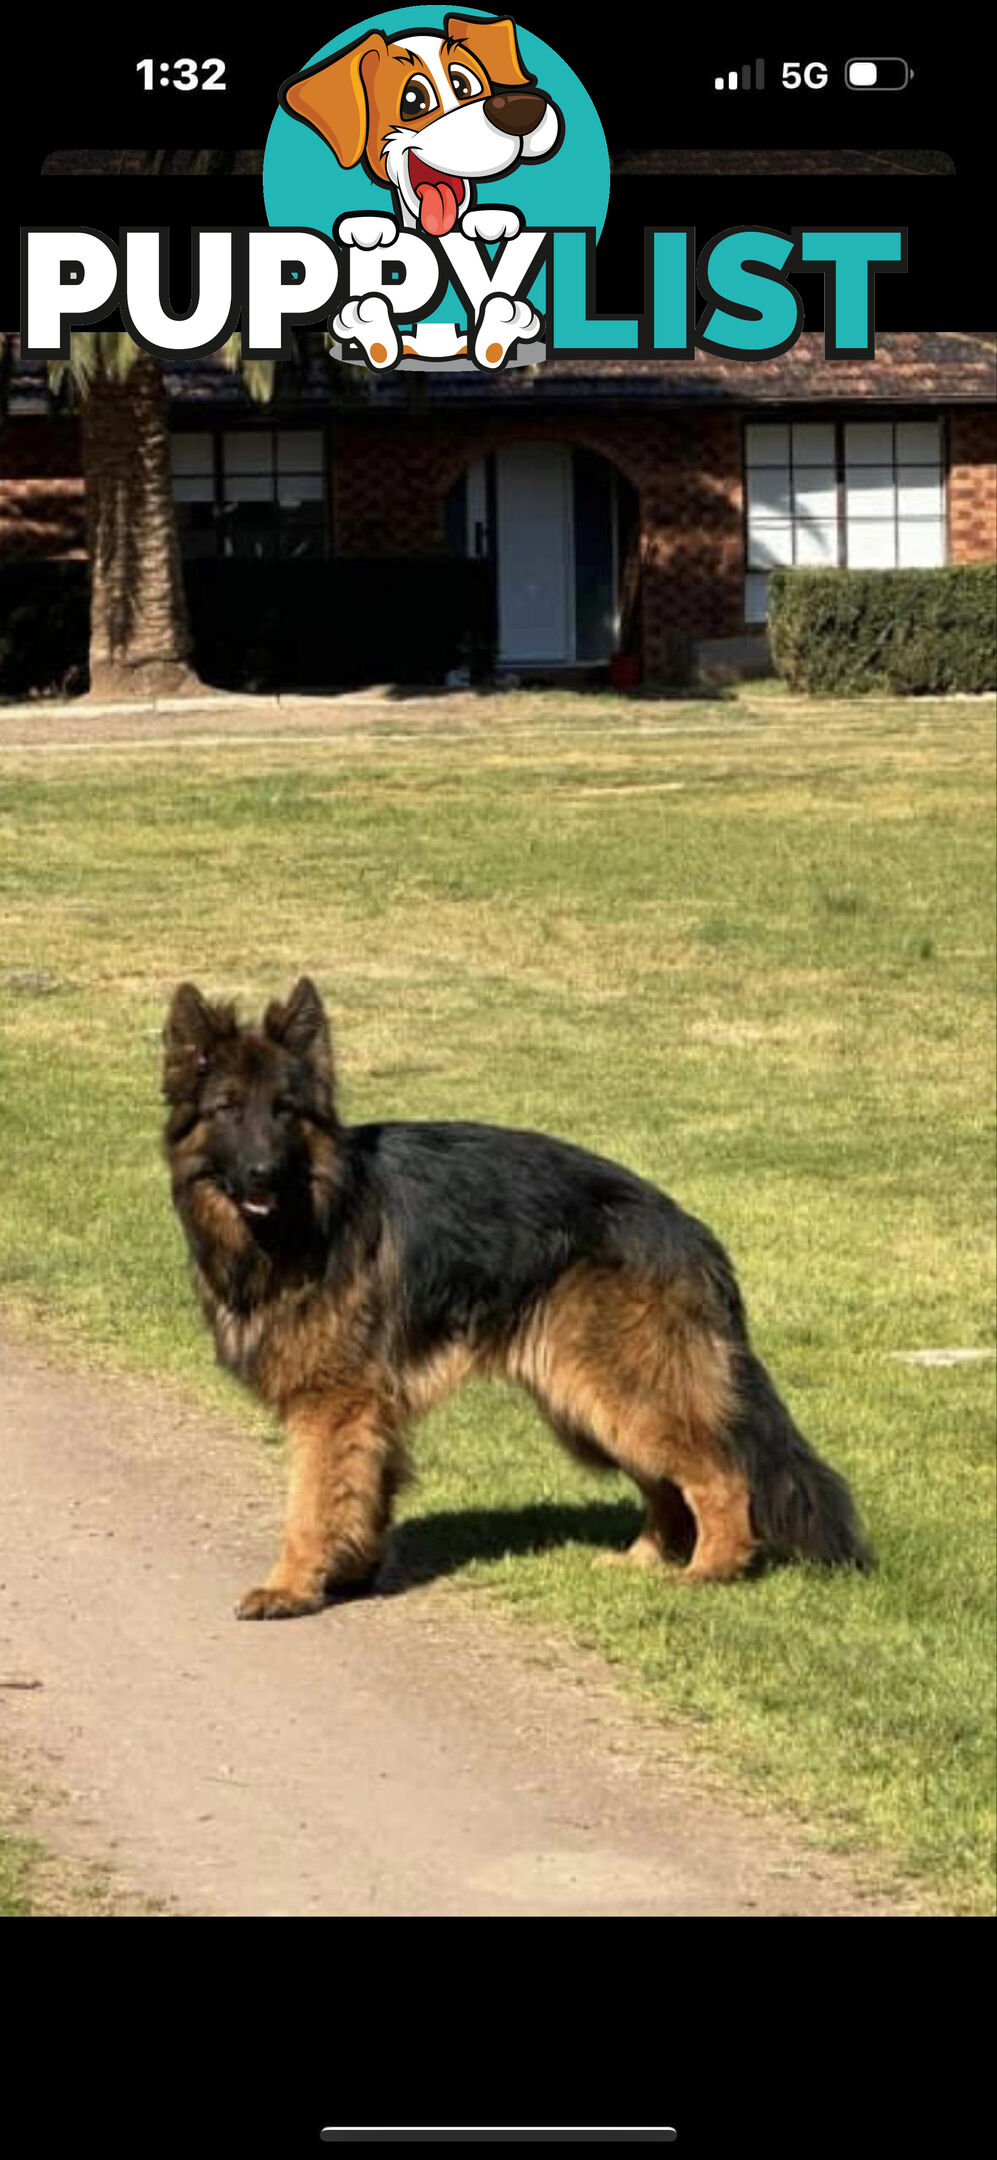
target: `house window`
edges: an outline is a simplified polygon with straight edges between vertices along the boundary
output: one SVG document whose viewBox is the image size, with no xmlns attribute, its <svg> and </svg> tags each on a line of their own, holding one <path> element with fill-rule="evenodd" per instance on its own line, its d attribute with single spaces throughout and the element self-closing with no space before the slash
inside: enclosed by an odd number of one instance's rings
<svg viewBox="0 0 997 2160">
<path fill-rule="evenodd" d="M 323 439 L 321 430 L 249 428 L 241 430 L 183 432 L 172 436 L 173 486 L 182 550 L 186 556 L 260 559 L 315 557 L 328 551 Z"/>
<path fill-rule="evenodd" d="M 943 424 L 940 420 L 752 423 L 745 428 L 747 532 L 745 619 L 758 624 L 766 619 L 768 574 L 776 566 L 883 568 L 936 566 L 946 561 Z"/>
</svg>

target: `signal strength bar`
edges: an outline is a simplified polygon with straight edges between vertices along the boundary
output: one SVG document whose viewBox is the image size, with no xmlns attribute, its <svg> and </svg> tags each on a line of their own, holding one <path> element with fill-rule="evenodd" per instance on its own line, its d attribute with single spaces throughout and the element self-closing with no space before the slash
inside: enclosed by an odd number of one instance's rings
<svg viewBox="0 0 997 2160">
<path fill-rule="evenodd" d="M 725 74 L 716 75 L 714 82 L 715 91 L 735 91 L 739 88 L 746 90 L 763 90 L 765 85 L 765 59 L 756 59 L 753 70 L 750 63 L 745 63 L 738 69 L 732 69 Z"/>
</svg>

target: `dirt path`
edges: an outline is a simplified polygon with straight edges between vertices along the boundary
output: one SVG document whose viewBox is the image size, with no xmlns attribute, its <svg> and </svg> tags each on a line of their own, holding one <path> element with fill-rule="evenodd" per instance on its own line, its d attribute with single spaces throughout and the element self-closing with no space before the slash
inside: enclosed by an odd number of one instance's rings
<svg viewBox="0 0 997 2160">
<path fill-rule="evenodd" d="M 403 726 L 430 716 L 461 723 L 475 718 L 477 707 L 469 693 L 398 693 L 376 688 L 325 696 L 279 696 L 214 693 L 171 700 L 108 704 L 82 698 L 63 702 L 40 699 L 24 703 L 0 703 L 0 753 L 18 754 L 39 749 L 83 752 L 98 746 L 139 753 L 144 749 L 195 743 L 208 747 L 245 739 L 293 736 L 296 741 L 354 732 L 392 720 Z"/>
<path fill-rule="evenodd" d="M 885 1912 L 904 1908 L 862 1893 L 845 1864 L 811 1850 L 802 1830 L 746 1815 L 711 1796 L 675 1736 L 642 1720 L 619 1695 L 601 1661 L 561 1649 L 441 1584 L 349 1603 L 309 1621 L 248 1628 L 232 1618 L 233 1598 L 268 1566 L 281 1507 L 282 1469 L 250 1435 L 157 1388 L 66 1371 L 30 1346 L 0 1341 L 0 1678 L 41 1682 L 35 1687 L 0 1687 L 0 1778 L 34 1794 L 32 1829 L 56 1852 L 111 1863 L 124 1900 L 142 1892 L 172 1911 L 206 1914 L 725 1914 Z"/>
</svg>

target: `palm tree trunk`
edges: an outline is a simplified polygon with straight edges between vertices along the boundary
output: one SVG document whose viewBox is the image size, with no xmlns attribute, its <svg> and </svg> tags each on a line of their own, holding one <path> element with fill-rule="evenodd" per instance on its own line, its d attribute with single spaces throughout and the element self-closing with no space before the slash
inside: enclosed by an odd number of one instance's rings
<svg viewBox="0 0 997 2160">
<path fill-rule="evenodd" d="M 192 647 L 173 508 L 167 397 L 160 362 L 142 351 L 124 376 L 112 376 L 102 364 L 91 379 L 81 413 L 91 580 L 90 695 L 109 700 L 181 693 L 199 686 L 191 661 Z"/>
</svg>

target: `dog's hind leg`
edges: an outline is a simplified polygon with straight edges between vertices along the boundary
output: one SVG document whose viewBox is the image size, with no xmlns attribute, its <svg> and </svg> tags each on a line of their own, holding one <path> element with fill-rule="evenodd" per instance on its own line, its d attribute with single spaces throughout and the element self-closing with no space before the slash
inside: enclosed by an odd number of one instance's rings
<svg viewBox="0 0 997 2160">
<path fill-rule="evenodd" d="M 753 1528 L 749 1479 L 730 1451 L 726 1418 L 726 1391 L 721 1380 L 727 1357 L 722 1347 L 693 1339 L 685 1346 L 674 1345 L 669 1361 L 669 1388 L 653 1406 L 631 1403 L 629 1416 L 621 1405 L 618 1423 L 618 1459 L 644 1491 L 648 1511 L 646 1523 L 629 1556 L 637 1565 L 650 1565 L 655 1558 L 669 1563 L 676 1580 L 690 1584 L 733 1580 L 747 1570 L 760 1544 Z M 685 1562 L 676 1572 L 674 1562 Z"/>
<path fill-rule="evenodd" d="M 628 1563 L 640 1567 L 687 1562 L 695 1542 L 695 1520 L 677 1485 L 662 1477 L 638 1481 L 645 1501 L 645 1521 L 636 1539 L 623 1551 L 604 1552 L 599 1558 L 606 1564 Z M 557 1437 L 573 1456 L 587 1467 L 601 1472 L 621 1467 L 617 1456 L 607 1447 L 599 1443 L 591 1432 L 585 1432 L 563 1415 L 557 1415 L 540 1390 L 533 1386 L 530 1391 Z"/>
<path fill-rule="evenodd" d="M 663 1478 L 652 1484 L 641 1484 L 646 1510 L 644 1523 L 631 1545 L 622 1551 L 605 1553 L 600 1557 L 607 1564 L 628 1564 L 640 1568 L 685 1565 L 689 1560 L 696 1542 L 696 1520 L 679 1487 L 667 1479 Z"/>
<path fill-rule="evenodd" d="M 364 1391 L 347 1389 L 299 1396 L 287 1409 L 286 1423 L 291 1455 L 287 1510 L 282 1551 L 264 1585 L 247 1593 L 236 1610 L 241 1619 L 292 1618 L 319 1610 L 338 1589 L 358 1589 L 372 1579 L 382 1559 L 393 1498 L 405 1475 L 403 1444 L 385 1405 Z"/>
<path fill-rule="evenodd" d="M 753 1559 L 758 1543 L 752 1529 L 747 1481 L 743 1474 L 719 1460 L 711 1463 L 699 1459 L 684 1472 L 681 1484 L 665 1477 L 651 1483 L 645 1471 L 638 1474 L 629 1458 L 632 1448 L 625 1442 L 618 1453 L 619 1467 L 629 1471 L 642 1490 L 646 1505 L 645 1521 L 635 1541 L 623 1551 L 601 1555 L 605 1561 L 647 1568 L 663 1565 L 682 1583 L 734 1580 Z M 657 1448 L 678 1468 L 674 1429 L 664 1424 L 656 1437 L 645 1425 L 638 1442 L 644 1460 Z"/>
<path fill-rule="evenodd" d="M 556 1426 L 590 1434 L 593 1451 L 630 1475 L 644 1496 L 648 1519 L 626 1558 L 639 1565 L 687 1560 L 672 1578 L 691 1583 L 734 1579 L 748 1566 L 760 1543 L 752 1526 L 749 1479 L 730 1442 L 738 1407 L 732 1343 L 703 1316 L 694 1293 L 681 1283 L 661 1286 L 603 1270 L 580 1268 L 563 1278 L 533 1321 L 513 1374 L 526 1379 Z"/>
<path fill-rule="evenodd" d="M 682 1493 L 696 1523 L 696 1540 L 691 1560 L 682 1572 L 681 1581 L 692 1584 L 735 1580 L 749 1566 L 760 1544 L 753 1531 L 748 1480 L 737 1468 L 718 1465 L 698 1470 L 683 1482 Z"/>
</svg>

